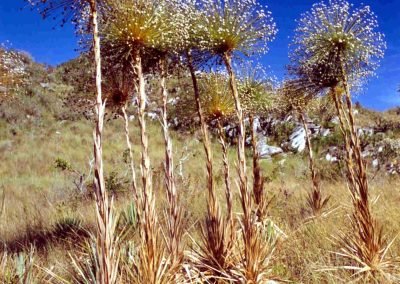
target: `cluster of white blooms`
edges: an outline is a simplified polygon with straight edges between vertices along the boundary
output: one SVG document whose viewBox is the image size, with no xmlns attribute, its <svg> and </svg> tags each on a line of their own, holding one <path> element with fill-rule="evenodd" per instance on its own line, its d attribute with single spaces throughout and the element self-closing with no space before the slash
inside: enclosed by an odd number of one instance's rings
<svg viewBox="0 0 400 284">
<path fill-rule="evenodd" d="M 174 0 L 117 0 L 112 2 L 108 5 L 102 32 L 104 40 L 117 50 L 121 52 L 130 52 L 139 50 L 143 51 L 152 50 L 162 52 L 169 52 L 182 48 L 183 43 L 188 39 L 189 35 L 185 23 L 185 15 L 182 13 L 185 7 L 178 5 L 180 1 Z"/>
<path fill-rule="evenodd" d="M 337 84 L 343 79 L 343 75 L 347 76 L 350 81 L 359 81 L 373 75 L 379 64 L 380 59 L 383 57 L 386 46 L 383 35 L 377 31 L 378 23 L 375 14 L 371 11 L 369 6 L 363 6 L 359 8 L 355 8 L 345 0 L 330 0 L 327 4 L 324 2 L 314 4 L 311 10 L 302 15 L 299 21 L 294 40 L 295 49 L 292 55 L 292 59 L 299 67 L 298 72 L 308 75 L 314 82 L 324 86 L 332 86 Z"/>
<path fill-rule="evenodd" d="M 255 0 L 202 0 L 199 4 L 199 10 L 203 13 L 199 25 L 205 30 L 201 36 L 201 43 L 205 48 L 209 48 L 214 54 L 218 54 L 239 52 L 246 55 L 263 54 L 268 51 L 268 43 L 273 40 L 277 32 L 276 25 L 269 11 Z"/>
<path fill-rule="evenodd" d="M 26 69 L 26 65 L 24 61 L 24 56 L 19 52 L 15 50 L 8 48 L 3 43 L 0 47 L 0 86 L 2 92 L 7 92 L 15 89 L 19 87 L 24 81 L 25 76 L 27 72 Z"/>
</svg>

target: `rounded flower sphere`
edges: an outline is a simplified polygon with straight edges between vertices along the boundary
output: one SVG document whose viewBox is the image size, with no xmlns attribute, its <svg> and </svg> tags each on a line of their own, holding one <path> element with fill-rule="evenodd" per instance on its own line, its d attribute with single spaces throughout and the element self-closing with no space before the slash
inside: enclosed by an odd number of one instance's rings
<svg viewBox="0 0 400 284">
<path fill-rule="evenodd" d="M 291 60 L 297 65 L 295 72 L 306 75 L 315 83 L 321 86 L 327 87 L 331 87 L 336 85 L 344 79 L 344 76 L 351 81 L 357 82 L 373 75 L 379 64 L 380 60 L 384 55 L 386 47 L 383 34 L 377 31 L 378 27 L 377 19 L 375 15 L 371 10 L 369 6 L 363 6 L 359 8 L 355 8 L 345 0 L 330 0 L 328 3 L 322 2 L 315 4 L 310 11 L 303 14 L 299 21 L 294 40 L 295 49 Z"/>
<path fill-rule="evenodd" d="M 168 1 L 164 0 L 116 0 L 109 3 L 108 7 L 109 10 L 106 17 L 104 23 L 103 37 L 106 44 L 108 43 L 123 52 L 130 52 L 133 50 L 156 50 L 162 52 L 167 52 L 178 49 L 183 45 L 186 38 L 188 37 L 184 22 L 186 16 L 182 14 L 183 9 L 178 6 L 179 2 L 175 0 Z"/>
<path fill-rule="evenodd" d="M 218 55 L 237 52 L 247 55 L 262 54 L 268 52 L 268 43 L 273 40 L 277 32 L 276 25 L 269 11 L 255 0 L 203 0 L 201 4 L 201 9 L 203 12 L 203 22 L 200 26 L 204 27 L 203 44 L 215 54 Z"/>
</svg>

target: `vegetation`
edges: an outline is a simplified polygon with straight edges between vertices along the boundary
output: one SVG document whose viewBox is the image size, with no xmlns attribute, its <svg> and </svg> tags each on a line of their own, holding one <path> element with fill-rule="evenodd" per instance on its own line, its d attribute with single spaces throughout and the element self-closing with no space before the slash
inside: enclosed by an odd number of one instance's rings
<svg viewBox="0 0 400 284">
<path fill-rule="evenodd" d="M 266 52 L 277 31 L 271 13 L 255 0 L 28 0 L 45 18 L 51 15 L 61 16 L 63 24 L 72 18 L 85 51 L 79 58 L 52 68 L 35 63 L 25 54 L 6 47 L 0 48 L 0 176 L 0 283 L 269 283 L 280 282 L 309 283 L 396 283 L 400 281 L 399 244 L 394 237 L 400 231 L 398 206 L 400 178 L 399 111 L 376 113 L 354 105 L 352 95 L 375 70 L 384 54 L 385 45 L 375 17 L 367 5 L 355 9 L 345 0 L 333 0 L 316 4 L 300 18 L 294 41 L 288 80 L 277 84 L 253 58 Z M 291 149 L 298 138 L 307 150 L 304 156 L 300 147 Z M 95 125 L 91 136 L 90 121 Z"/>
</svg>

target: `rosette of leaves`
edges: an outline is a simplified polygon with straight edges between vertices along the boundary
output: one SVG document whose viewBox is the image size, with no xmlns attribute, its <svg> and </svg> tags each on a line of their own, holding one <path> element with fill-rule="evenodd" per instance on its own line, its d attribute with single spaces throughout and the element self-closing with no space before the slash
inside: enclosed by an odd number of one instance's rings
<svg viewBox="0 0 400 284">
<path fill-rule="evenodd" d="M 228 82 L 228 79 L 225 74 L 215 73 L 204 74 L 200 81 L 201 99 L 202 104 L 204 108 L 204 113 L 208 121 L 212 121 L 216 119 L 223 121 L 229 119 L 234 115 L 235 111 L 234 106 L 234 102 L 230 93 Z"/>
</svg>

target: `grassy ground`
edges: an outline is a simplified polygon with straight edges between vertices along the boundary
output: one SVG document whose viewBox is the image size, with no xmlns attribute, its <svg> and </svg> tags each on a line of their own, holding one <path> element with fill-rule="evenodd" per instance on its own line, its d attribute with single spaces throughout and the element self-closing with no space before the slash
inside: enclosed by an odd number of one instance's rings
<svg viewBox="0 0 400 284">
<path fill-rule="evenodd" d="M 18 127 L 0 122 L 0 201 L 3 205 L 0 214 L 0 240 L 11 253 L 27 252 L 35 244 L 38 266 L 53 267 L 57 271 L 65 272 L 68 268 L 67 253 L 77 246 L 75 228 L 82 228 L 77 232 L 83 236 L 94 228 L 94 202 L 89 194 L 79 193 L 75 184 L 83 173 L 87 191 L 91 191 L 90 163 L 92 155 L 92 124 L 87 121 L 65 122 L 42 124 L 28 123 Z M 310 183 L 306 158 L 299 155 L 289 155 L 285 157 L 262 162 L 264 174 L 270 180 L 265 187 L 272 201 L 269 208 L 271 220 L 286 234 L 278 243 L 275 253 L 276 258 L 272 264 L 273 273 L 277 278 L 298 283 L 348 283 L 348 274 L 338 271 L 328 272 L 322 269 L 342 263 L 340 259 L 332 253 L 340 249 L 334 240 L 340 231 L 350 233 L 348 217 L 352 207 L 350 197 L 338 167 L 325 164 L 321 166 L 325 173 L 322 188 L 324 194 L 331 196 L 329 215 L 315 220 L 309 219 L 310 213 L 305 200 Z M 193 135 L 173 133 L 173 137 L 179 196 L 185 210 L 185 227 L 188 233 L 196 238 L 199 232 L 199 225 L 205 213 L 206 175 L 202 145 Z M 124 155 L 126 149 L 122 119 L 108 121 L 105 128 L 104 145 L 105 175 L 108 189 L 115 194 L 117 209 L 122 212 L 126 209 L 130 202 L 129 182 L 130 174 Z M 400 180 L 383 174 L 371 175 L 371 198 L 374 212 L 384 226 L 385 237 L 394 238 L 400 230 L 398 205 L 400 200 Z M 163 166 L 164 150 L 160 127 L 155 123 L 149 127 L 153 173 L 158 207 L 164 207 Z M 213 146 L 217 165 L 215 174 L 222 201 L 224 192 L 219 145 L 215 142 Z M 139 162 L 139 137 L 137 127 L 132 123 L 131 134 L 137 166 Z M 388 254 L 399 255 L 400 244 L 396 241 Z M 234 174 L 235 150 L 230 149 L 231 169 Z M 235 211 L 240 213 L 240 206 L 235 198 Z M 236 198 L 238 193 L 235 187 Z"/>
</svg>

